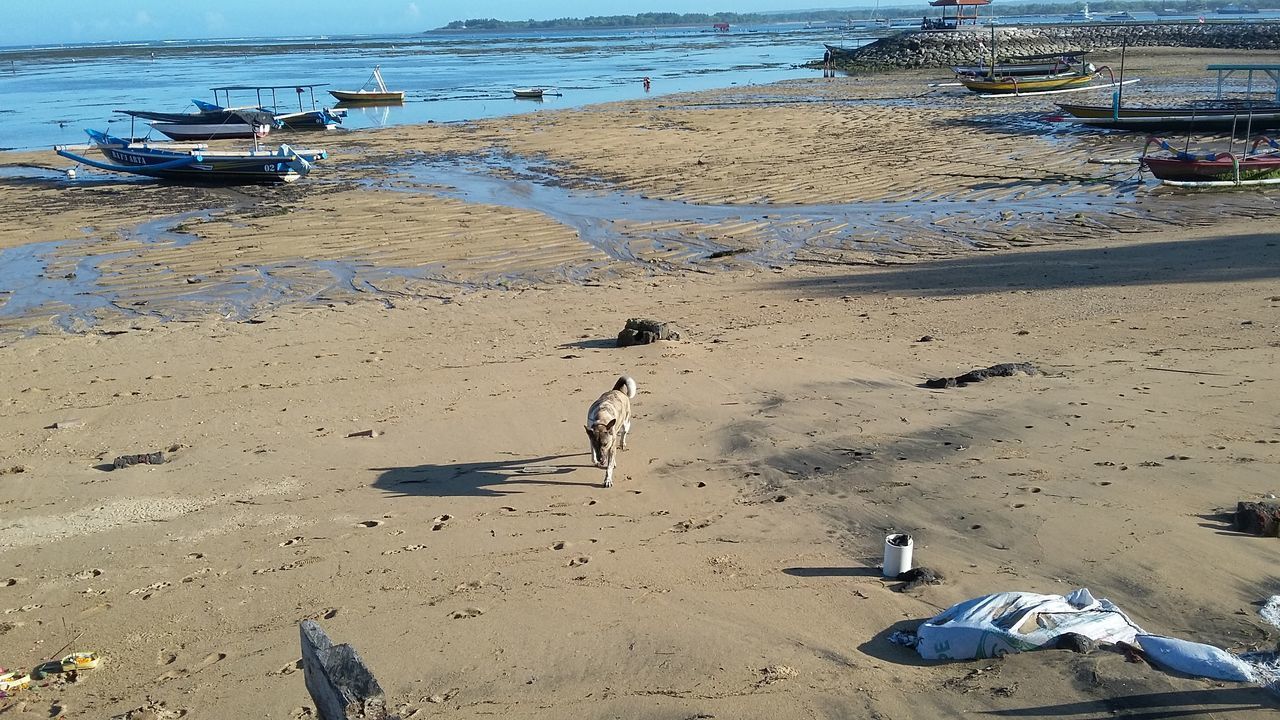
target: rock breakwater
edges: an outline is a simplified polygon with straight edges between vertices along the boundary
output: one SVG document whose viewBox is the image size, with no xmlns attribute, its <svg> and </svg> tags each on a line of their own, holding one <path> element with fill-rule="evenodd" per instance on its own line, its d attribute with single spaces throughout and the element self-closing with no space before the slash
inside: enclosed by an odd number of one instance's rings
<svg viewBox="0 0 1280 720">
<path fill-rule="evenodd" d="M 996 39 L 999 58 L 1071 51 L 1091 51 L 1118 48 L 1126 42 L 1130 46 L 1150 46 L 1260 50 L 1280 50 L 1280 23 L 1127 23 L 1108 25 L 1074 25 L 996 28 Z M 989 27 L 946 32 L 907 32 L 885 38 L 857 49 L 838 52 L 836 60 L 839 67 L 847 71 L 943 67 L 989 59 L 991 36 Z"/>
</svg>

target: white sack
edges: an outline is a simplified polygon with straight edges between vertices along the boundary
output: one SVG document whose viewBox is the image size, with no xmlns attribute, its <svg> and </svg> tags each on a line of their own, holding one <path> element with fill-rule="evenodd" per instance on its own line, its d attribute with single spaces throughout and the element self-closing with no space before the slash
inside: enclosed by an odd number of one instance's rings
<svg viewBox="0 0 1280 720">
<path fill-rule="evenodd" d="M 1052 647 L 1057 637 L 1067 633 L 1076 633 L 1103 643 L 1134 642 L 1135 636 L 1144 632 L 1109 600 L 1097 600 L 1083 587 L 1066 596 L 1016 592 L 997 593 L 958 603 L 917 628 L 917 650 L 924 659 L 955 660 L 998 657 L 1006 654 Z"/>
</svg>

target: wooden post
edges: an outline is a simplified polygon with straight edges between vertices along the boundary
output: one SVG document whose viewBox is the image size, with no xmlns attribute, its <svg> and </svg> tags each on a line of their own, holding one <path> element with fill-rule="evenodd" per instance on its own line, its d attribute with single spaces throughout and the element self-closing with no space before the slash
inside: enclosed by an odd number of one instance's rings
<svg viewBox="0 0 1280 720">
<path fill-rule="evenodd" d="M 318 624 L 311 620 L 304 620 L 300 626 L 303 674 L 306 687 L 316 707 L 319 720 L 389 720 L 383 691 L 354 648 L 347 644 L 335 646 Z"/>
</svg>

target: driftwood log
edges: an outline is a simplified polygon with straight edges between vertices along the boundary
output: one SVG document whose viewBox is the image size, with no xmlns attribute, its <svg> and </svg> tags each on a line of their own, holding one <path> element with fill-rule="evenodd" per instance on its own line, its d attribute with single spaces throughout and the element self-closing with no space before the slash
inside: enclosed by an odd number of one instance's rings
<svg viewBox="0 0 1280 720">
<path fill-rule="evenodd" d="M 300 626 L 303 674 L 306 687 L 316 707 L 319 720 L 392 720 L 387 713 L 385 696 L 380 686 L 354 648 L 347 644 L 333 645 L 326 633 L 313 620 L 304 620 Z"/>
<path fill-rule="evenodd" d="M 1029 363 L 1002 363 L 987 368 L 973 370 L 960 376 L 929 379 L 924 383 L 924 387 L 934 389 L 952 388 L 978 382 L 993 377 L 1007 377 L 1015 375 L 1020 372 L 1030 375 L 1037 375 L 1041 374 L 1039 370 Z"/>
<path fill-rule="evenodd" d="M 632 318 L 627 320 L 624 329 L 619 334 L 617 340 L 617 347 L 624 347 L 651 343 L 661 340 L 681 340 L 681 332 L 676 326 L 670 323 L 653 320 Z"/>
</svg>

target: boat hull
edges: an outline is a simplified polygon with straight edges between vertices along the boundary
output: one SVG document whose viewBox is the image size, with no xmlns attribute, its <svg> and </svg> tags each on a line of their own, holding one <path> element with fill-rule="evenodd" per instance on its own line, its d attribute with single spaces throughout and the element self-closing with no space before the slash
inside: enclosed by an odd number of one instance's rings
<svg viewBox="0 0 1280 720">
<path fill-rule="evenodd" d="M 1142 165 L 1161 181 L 1173 185 L 1220 187 L 1243 185 L 1280 184 L 1280 151 L 1243 159 L 1238 161 L 1226 154 L 1214 159 L 1184 159 L 1173 157 L 1143 157 Z"/>
<path fill-rule="evenodd" d="M 345 103 L 370 105 L 375 104 L 399 104 L 404 102 L 404 91 L 384 92 L 352 91 L 330 90 L 329 93 L 338 100 Z"/>
<path fill-rule="evenodd" d="M 972 78 L 960 77 L 959 82 L 973 92 L 992 94 L 1027 94 L 1081 87 L 1092 81 L 1093 75 L 1070 74 L 1059 77 L 1035 76 L 1024 78 Z"/>
<path fill-rule="evenodd" d="M 235 152 L 210 151 L 204 146 L 167 146 L 163 144 L 133 143 L 101 133 L 90 131 L 93 146 L 112 164 L 98 162 L 73 154 L 64 147 L 56 148 L 59 155 L 102 169 L 188 183 L 211 184 L 255 184 L 293 182 L 308 174 L 314 163 L 327 157 L 324 151 L 295 151 L 284 144 L 276 150 L 259 150 Z"/>
<path fill-rule="evenodd" d="M 275 119 L 282 124 L 284 129 L 295 130 L 320 130 L 329 129 L 341 124 L 341 119 L 326 109 L 321 110 L 276 114 Z"/>
<path fill-rule="evenodd" d="M 1070 70 L 1072 65 L 1066 62 L 1055 63 L 1025 63 L 995 64 L 995 73 L 991 73 L 991 65 L 973 65 L 953 66 L 951 70 L 958 75 L 971 76 L 978 78 L 993 76 L 997 78 L 1011 77 L 1038 76 L 1056 75 Z"/>
<path fill-rule="evenodd" d="M 514 97 L 522 99 L 543 99 L 544 90 L 540 88 L 518 88 L 512 90 Z"/>
<path fill-rule="evenodd" d="M 171 138 L 180 141 L 198 141 L 220 139 L 242 139 L 266 136 L 270 131 L 270 125 L 253 125 L 242 123 L 178 123 L 152 122 L 151 127 Z"/>
<path fill-rule="evenodd" d="M 1252 113 L 1255 118 L 1265 114 L 1280 114 L 1280 106 L 1235 107 L 1224 105 L 1202 108 L 1180 107 L 1121 107 L 1118 112 L 1119 118 L 1144 117 L 1179 117 L 1229 115 L 1238 115 L 1243 119 Z M 1064 103 L 1055 103 L 1062 111 L 1074 117 L 1106 119 L 1115 117 L 1116 113 L 1112 105 L 1084 105 Z"/>
</svg>

